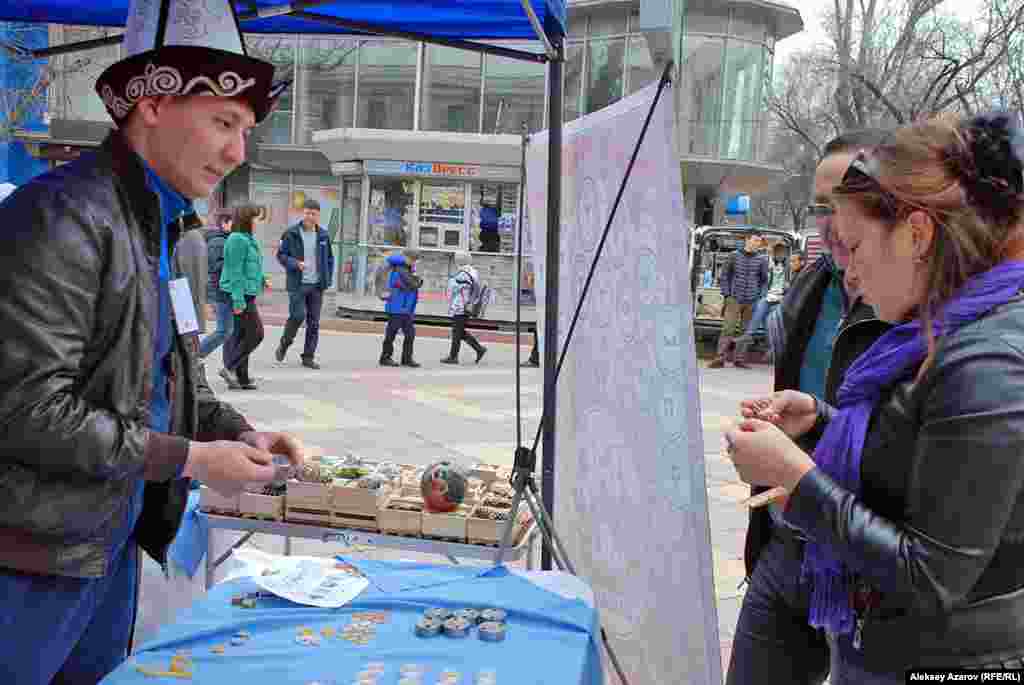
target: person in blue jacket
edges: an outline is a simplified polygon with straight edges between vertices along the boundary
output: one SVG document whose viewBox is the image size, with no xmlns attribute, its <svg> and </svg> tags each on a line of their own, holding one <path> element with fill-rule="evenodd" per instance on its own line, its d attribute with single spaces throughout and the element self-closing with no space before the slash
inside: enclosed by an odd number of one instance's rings
<svg viewBox="0 0 1024 685">
<path fill-rule="evenodd" d="M 301 358 L 303 366 L 315 370 L 322 367 L 314 360 L 319 338 L 319 327 L 325 290 L 331 286 L 334 272 L 334 257 L 327 231 L 319 225 L 320 205 L 316 200 L 307 199 L 303 205 L 303 220 L 288 228 L 283 235 L 277 254 L 278 261 L 285 267 L 287 274 L 286 288 L 289 294 L 289 316 L 275 354 L 277 362 L 283 362 L 287 352 L 304 320 L 306 325 L 305 343 Z"/>
<path fill-rule="evenodd" d="M 379 362 L 381 366 L 398 366 L 393 357 L 395 338 L 400 329 L 403 334 L 403 344 L 401 365 L 415 368 L 420 366 L 413 358 L 413 348 L 415 337 L 415 329 L 413 321 L 418 298 L 418 291 L 424 281 L 413 273 L 420 252 L 413 249 L 404 249 L 401 254 L 388 257 L 386 261 L 390 268 L 388 284 L 390 292 L 385 308 L 389 316 L 381 356 Z"/>
</svg>

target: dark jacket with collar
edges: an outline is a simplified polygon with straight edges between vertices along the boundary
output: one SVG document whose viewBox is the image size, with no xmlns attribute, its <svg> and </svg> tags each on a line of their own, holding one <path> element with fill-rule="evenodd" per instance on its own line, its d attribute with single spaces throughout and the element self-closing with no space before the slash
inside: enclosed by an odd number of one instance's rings
<svg viewBox="0 0 1024 685">
<path fill-rule="evenodd" d="M 146 480 L 143 510 L 134 532 L 137 542 L 158 562 L 165 565 L 168 546 L 177 532 L 187 499 L 189 480 L 174 477 L 187 458 L 190 440 L 232 439 L 252 428 L 241 415 L 215 398 L 196 364 L 195 337 L 174 336 L 169 377 L 172 410 L 170 435 L 148 429 L 153 377 L 153 349 L 158 312 L 156 284 L 160 251 L 159 200 L 147 187 L 141 161 L 116 132 L 97 151 L 30 181 L 0 204 L 0 222 L 7 228 L 0 246 L 0 430 L 3 459 L 0 470 L 0 566 L 17 571 L 79 577 L 98 577 L 108 572 L 111 536 L 124 524 L 129 500 L 141 478 Z M 169 247 L 172 251 L 185 226 L 179 221 L 170 226 Z"/>
<path fill-rule="evenodd" d="M 799 388 L 800 376 L 807 344 L 812 336 L 822 308 L 825 292 L 833 278 L 839 278 L 829 258 L 822 256 L 812 264 L 800 271 L 790 284 L 783 299 L 777 309 L 782 336 L 776 353 L 774 387 L 776 391 Z M 828 388 L 837 388 L 850 364 L 878 338 L 889 327 L 875 317 L 873 309 L 858 299 L 851 303 L 844 292 L 844 315 L 837 338 L 846 340 L 842 350 L 834 349 L 826 380 Z M 753 573 L 758 557 L 771 538 L 773 522 L 767 506 L 750 510 L 744 553 L 745 566 L 748 577 Z M 814 431 L 797 442 L 806 452 L 812 453 L 821 433 Z M 767 488 L 753 487 L 752 494 L 758 494 Z"/>
<path fill-rule="evenodd" d="M 303 227 L 301 221 L 286 230 L 282 236 L 279 248 L 276 255 L 279 262 L 286 270 L 286 287 L 289 292 L 294 292 L 301 289 L 303 272 L 298 267 L 298 261 L 306 262 L 309 258 L 305 253 L 302 235 Z M 320 289 L 325 290 L 332 285 L 335 261 L 328 233 L 324 228 L 317 226 L 317 252 L 316 256 Z"/>
<path fill-rule="evenodd" d="M 1024 654 L 1024 394 L 1024 297 L 1020 297 L 940 340 L 932 366 L 918 379 L 905 380 L 886 390 L 872 414 L 862 454 L 860 495 L 856 496 L 838 486 L 816 468 L 801 480 L 791 497 L 785 517 L 817 540 L 834 543 L 849 566 L 882 595 L 879 605 L 865 620 L 859 657 L 871 670 L 895 672 L 914 667 L 1000 667 L 1003 663 L 1020 665 Z M 845 350 L 849 344 L 844 335 L 837 343 L 837 350 Z"/>
</svg>

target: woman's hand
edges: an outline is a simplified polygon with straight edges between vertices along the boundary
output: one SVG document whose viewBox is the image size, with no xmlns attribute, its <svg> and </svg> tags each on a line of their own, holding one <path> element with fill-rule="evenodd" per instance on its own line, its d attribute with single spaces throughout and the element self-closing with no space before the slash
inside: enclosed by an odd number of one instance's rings
<svg viewBox="0 0 1024 685">
<path fill-rule="evenodd" d="M 813 396 L 793 390 L 785 390 L 766 397 L 747 400 L 740 403 L 741 415 L 747 419 L 759 419 L 773 424 L 792 439 L 799 438 L 813 428 L 817 419 L 817 401 Z"/>
<path fill-rule="evenodd" d="M 771 487 L 781 486 L 792 492 L 802 477 L 815 467 L 813 460 L 776 426 L 770 423 L 755 419 L 747 419 L 726 431 L 725 438 L 728 445 L 727 452 L 742 480 L 748 484 Z"/>
</svg>

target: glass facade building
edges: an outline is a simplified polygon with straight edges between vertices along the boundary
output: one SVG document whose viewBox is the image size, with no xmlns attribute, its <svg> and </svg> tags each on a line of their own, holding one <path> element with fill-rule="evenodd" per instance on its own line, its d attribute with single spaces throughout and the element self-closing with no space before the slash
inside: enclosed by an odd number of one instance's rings
<svg viewBox="0 0 1024 685">
<path fill-rule="evenodd" d="M 375 263 L 393 249 L 411 245 L 427 251 L 443 272 L 454 250 L 486 251 L 492 281 L 511 269 L 519 201 L 519 157 L 513 136 L 546 128 L 546 66 L 406 40 L 360 36 L 309 36 L 249 34 L 245 38 L 249 53 L 275 63 L 278 77 L 292 79 L 293 85 L 250 139 L 249 162 L 227 179 L 206 207 L 209 211 L 250 201 L 266 206 L 271 216 L 261 240 L 270 254 L 285 227 L 299 219 L 302 202 L 310 196 L 321 201 L 323 222 L 337 247 L 339 270 L 336 280 L 341 290 L 366 295 Z M 766 90 L 771 80 L 775 42 L 803 28 L 797 10 L 768 0 L 675 0 L 669 33 L 677 69 L 678 142 L 686 202 L 694 218 L 720 192 L 742 191 L 782 172 L 766 164 Z M 565 122 L 599 110 L 651 83 L 660 76 L 641 28 L 639 1 L 570 0 L 562 108 Z M 100 69 L 119 57 L 119 46 L 86 52 L 90 67 L 51 86 L 50 113 L 62 122 L 110 123 L 98 98 L 90 90 Z M 367 132 L 375 139 L 394 139 L 377 157 L 348 150 L 329 159 L 317 132 Z M 477 138 L 500 142 L 506 149 L 500 162 L 475 157 Z M 58 43 L 92 36 L 73 27 L 51 27 L 51 40 Z M 420 138 L 441 141 L 427 152 L 411 153 Z M 508 46 L 540 52 L 539 42 L 516 42 Z M 445 281 L 440 273 L 433 283 L 442 289 Z M 514 287 L 511 276 L 497 290 Z"/>
</svg>

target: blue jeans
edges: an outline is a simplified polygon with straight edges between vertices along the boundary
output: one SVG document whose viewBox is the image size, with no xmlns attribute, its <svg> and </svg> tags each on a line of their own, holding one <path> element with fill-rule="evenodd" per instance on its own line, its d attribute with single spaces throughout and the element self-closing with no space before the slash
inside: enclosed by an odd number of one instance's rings
<svg viewBox="0 0 1024 685">
<path fill-rule="evenodd" d="M 828 675 L 830 663 L 829 645 L 823 632 L 808 626 L 809 598 L 808 587 L 800 581 L 804 547 L 787 533 L 773 529 L 772 538 L 759 557 L 750 580 L 737 623 L 726 681 L 727 685 L 755 685 L 768 682 L 789 685 L 820 685 Z"/>
<path fill-rule="evenodd" d="M 320 322 L 323 300 L 323 291 L 318 284 L 302 284 L 299 290 L 289 292 L 289 316 L 284 329 L 280 345 L 283 349 L 287 349 L 293 342 L 300 327 L 305 323 L 306 327 L 304 346 L 302 358 L 310 361 L 314 359 L 318 343 Z"/>
<path fill-rule="evenodd" d="M 778 306 L 779 302 L 769 302 L 765 299 L 761 299 L 756 304 L 750 321 L 744 334 L 744 337 L 751 337 L 758 330 L 765 327 L 766 322 L 769 315 L 774 308 Z"/>
<path fill-rule="evenodd" d="M 126 658 L 136 613 L 140 561 L 138 547 L 126 526 L 113 546 L 114 554 L 107 575 L 97 578 L 80 578 L 30 574 L 0 568 L 0 596 L 4 597 L 0 623 L 0 682 L 30 685 L 93 685 L 119 666 Z M 129 520 L 133 528 L 141 506 L 141 493 L 135 497 Z"/>
<path fill-rule="evenodd" d="M 210 296 L 210 303 L 216 305 L 216 331 L 202 339 L 199 349 L 200 358 L 204 359 L 211 353 L 223 344 L 231 335 L 234 329 L 234 316 L 229 295 L 219 290 Z"/>
</svg>

